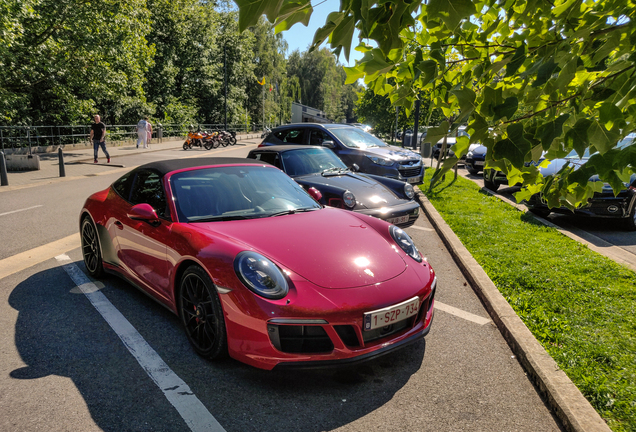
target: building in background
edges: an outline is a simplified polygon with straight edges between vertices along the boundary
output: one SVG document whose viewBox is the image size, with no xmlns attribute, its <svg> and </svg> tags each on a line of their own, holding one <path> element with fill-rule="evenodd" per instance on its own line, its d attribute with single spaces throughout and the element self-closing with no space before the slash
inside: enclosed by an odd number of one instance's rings
<svg viewBox="0 0 636 432">
<path fill-rule="evenodd" d="M 291 114 L 292 112 L 291 121 L 293 123 L 301 123 L 305 122 L 320 123 L 334 123 L 329 119 L 327 118 L 326 113 L 320 110 L 307 106 L 294 102 L 292 102 L 291 107 Z"/>
</svg>

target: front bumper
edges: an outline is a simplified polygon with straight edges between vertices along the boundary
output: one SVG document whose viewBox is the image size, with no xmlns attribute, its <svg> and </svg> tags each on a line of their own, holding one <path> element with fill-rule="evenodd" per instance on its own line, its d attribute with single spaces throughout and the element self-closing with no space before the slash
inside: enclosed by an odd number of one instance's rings
<svg viewBox="0 0 636 432">
<path fill-rule="evenodd" d="M 412 200 L 405 203 L 390 207 L 354 210 L 359 213 L 372 216 L 387 221 L 390 219 L 407 216 L 409 217 L 407 221 L 399 223 L 395 223 L 395 225 L 404 228 L 413 225 L 418 218 L 420 208 L 419 204 Z"/>
<path fill-rule="evenodd" d="M 435 274 L 426 262 L 420 264 L 413 261 L 402 274 L 385 282 L 356 288 L 340 289 L 327 289 L 318 287 L 296 275 L 292 275 L 291 283 L 295 293 L 282 300 L 269 301 L 239 289 L 220 295 L 224 312 L 228 339 L 228 350 L 231 357 L 255 367 L 270 370 L 276 367 L 321 367 L 367 360 L 401 347 L 422 337 L 429 332 L 433 316 L 435 289 L 432 285 Z M 364 314 L 373 311 L 397 304 L 415 296 L 420 299 L 418 314 L 376 330 L 364 331 Z"/>
</svg>

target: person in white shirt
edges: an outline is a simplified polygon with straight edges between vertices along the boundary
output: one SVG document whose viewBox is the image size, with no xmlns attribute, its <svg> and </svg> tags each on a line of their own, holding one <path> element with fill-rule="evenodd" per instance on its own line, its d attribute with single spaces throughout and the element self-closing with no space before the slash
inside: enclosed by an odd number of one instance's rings
<svg viewBox="0 0 636 432">
<path fill-rule="evenodd" d="M 143 148 L 149 148 L 147 143 L 148 139 L 148 116 L 138 122 L 136 129 L 137 129 L 138 138 L 137 142 L 136 147 L 139 148 L 140 143 L 143 143 Z"/>
</svg>

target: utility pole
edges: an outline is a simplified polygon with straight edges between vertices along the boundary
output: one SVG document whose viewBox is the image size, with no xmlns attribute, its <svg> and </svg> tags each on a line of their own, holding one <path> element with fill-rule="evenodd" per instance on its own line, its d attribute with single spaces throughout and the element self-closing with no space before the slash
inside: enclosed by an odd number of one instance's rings
<svg viewBox="0 0 636 432">
<path fill-rule="evenodd" d="M 227 73 L 226 52 L 226 43 L 224 43 L 224 130 L 228 131 L 227 130 L 227 78 Z"/>
</svg>

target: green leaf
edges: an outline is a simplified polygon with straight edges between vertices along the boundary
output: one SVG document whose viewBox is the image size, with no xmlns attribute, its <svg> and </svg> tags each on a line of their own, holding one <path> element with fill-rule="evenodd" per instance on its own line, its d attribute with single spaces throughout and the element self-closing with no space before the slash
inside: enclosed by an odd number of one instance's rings
<svg viewBox="0 0 636 432">
<path fill-rule="evenodd" d="M 426 142 L 431 142 L 429 143 L 435 144 L 446 135 L 448 134 L 449 130 L 449 123 L 445 120 L 437 127 L 431 127 L 427 129 Z"/>
<path fill-rule="evenodd" d="M 573 148 L 581 158 L 582 157 L 586 148 L 589 144 L 588 131 L 592 123 L 591 119 L 581 118 L 576 123 L 571 129 L 566 132 L 565 137 L 565 142 L 567 146 Z"/>
<path fill-rule="evenodd" d="M 494 106 L 493 109 L 495 115 L 492 121 L 496 121 L 500 119 L 507 118 L 509 121 L 518 109 L 518 101 L 517 97 L 512 96 L 505 99 L 504 103 L 500 105 Z"/>
<path fill-rule="evenodd" d="M 608 130 L 602 125 L 597 121 L 592 121 L 592 123 L 588 130 L 588 134 L 590 141 L 599 152 L 603 154 L 610 150 L 614 146 L 618 140 L 619 134 L 612 131 Z"/>
<path fill-rule="evenodd" d="M 283 0 L 235 0 L 235 2 L 239 8 L 239 31 L 243 31 L 249 27 L 257 24 L 261 15 L 266 14 L 271 21 L 274 21 L 283 3 Z M 304 3 L 306 4 L 311 2 L 308 0 Z"/>
<path fill-rule="evenodd" d="M 449 30 L 454 30 L 462 19 L 467 18 L 476 12 L 474 4 L 469 0 L 430 0 L 426 9 L 429 19 L 433 19 L 440 18 L 445 23 Z"/>
<path fill-rule="evenodd" d="M 345 83 L 346 84 L 352 84 L 360 79 L 364 78 L 365 74 L 365 72 L 361 71 L 356 67 L 343 67 L 344 70 L 347 76 Z"/>
<path fill-rule="evenodd" d="M 526 59 L 526 47 L 525 43 L 521 43 L 523 44 L 517 48 L 512 56 L 512 59 L 506 65 L 506 77 L 514 75 L 524 62 Z"/>
<path fill-rule="evenodd" d="M 511 162 L 515 167 L 519 168 L 523 167 L 525 157 L 532 149 L 531 144 L 524 136 L 524 129 L 522 124 L 512 124 L 507 127 L 508 138 L 495 143 L 493 147 L 493 157 L 497 160 L 505 158 Z"/>
<path fill-rule="evenodd" d="M 543 150 L 547 150 L 551 147 L 552 142 L 555 138 L 560 137 L 563 131 L 563 123 L 571 116 L 568 114 L 563 114 L 556 119 L 545 123 L 538 128 L 534 136 L 535 139 L 541 140 Z"/>
<path fill-rule="evenodd" d="M 369 52 L 365 53 L 365 55 L 357 66 L 358 70 L 359 70 L 370 76 L 381 73 L 387 72 L 393 68 L 393 64 L 386 62 L 382 51 L 376 48 Z"/>
<path fill-rule="evenodd" d="M 468 88 L 461 88 L 463 89 L 453 90 L 451 92 L 457 99 L 463 116 L 467 116 L 474 111 L 476 104 L 475 106 L 476 95 L 474 91 Z"/>
<path fill-rule="evenodd" d="M 621 128 L 625 123 L 622 111 L 614 104 L 609 102 L 603 102 L 599 108 L 599 121 L 604 127 L 608 129 L 612 129 L 616 123 Z"/>
<path fill-rule="evenodd" d="M 335 48 L 339 46 L 343 46 L 346 61 L 348 62 L 349 60 L 350 49 L 355 26 L 355 21 L 353 16 L 347 16 L 339 23 L 333 31 L 330 37 L 330 43 L 332 48 Z"/>
<path fill-rule="evenodd" d="M 275 24 L 275 32 L 278 33 L 285 31 L 289 29 L 295 24 L 299 22 L 306 26 L 309 24 L 310 19 L 313 9 L 310 5 L 309 7 L 302 6 L 301 8 L 288 13 L 279 17 Z M 281 11 L 282 14 L 282 8 Z"/>
<path fill-rule="evenodd" d="M 451 147 L 451 149 L 455 154 L 456 157 L 460 158 L 467 154 L 469 146 L 470 146 L 470 139 L 466 136 L 461 136 L 456 138 L 456 144 Z"/>
<path fill-rule="evenodd" d="M 538 71 L 536 80 L 532 83 L 532 87 L 536 87 L 535 88 L 544 84 L 549 80 L 557 66 L 551 57 L 549 61 L 541 66 Z"/>
</svg>

